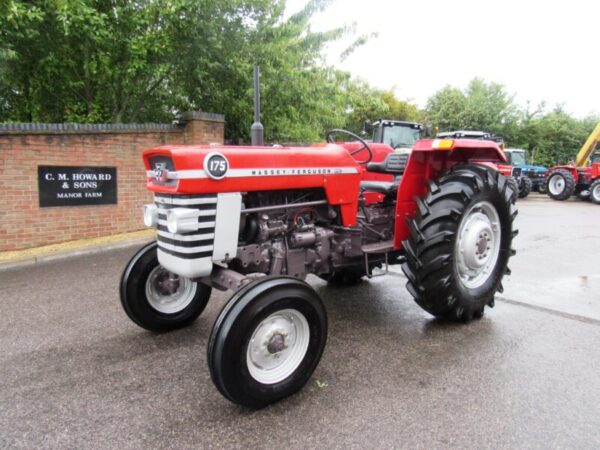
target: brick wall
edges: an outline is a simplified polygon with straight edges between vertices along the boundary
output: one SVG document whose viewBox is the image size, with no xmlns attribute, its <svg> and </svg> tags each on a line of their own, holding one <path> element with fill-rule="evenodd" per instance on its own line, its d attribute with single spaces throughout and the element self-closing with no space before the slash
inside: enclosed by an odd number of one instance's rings
<svg viewBox="0 0 600 450">
<path fill-rule="evenodd" d="M 199 112 L 183 114 L 183 126 L 159 125 L 114 125 L 10 124 L 0 125 L 0 251 L 15 250 L 78 239 L 96 237 L 142 229 L 141 206 L 152 201 L 152 197 L 145 187 L 145 171 L 141 156 L 143 150 L 165 144 L 205 144 L 213 142 L 223 143 L 224 129 L 224 116 Z M 38 165 L 67 166 L 115 166 L 117 170 L 117 196 L 117 205 L 53 207 L 40 208 L 38 193 Z"/>
</svg>

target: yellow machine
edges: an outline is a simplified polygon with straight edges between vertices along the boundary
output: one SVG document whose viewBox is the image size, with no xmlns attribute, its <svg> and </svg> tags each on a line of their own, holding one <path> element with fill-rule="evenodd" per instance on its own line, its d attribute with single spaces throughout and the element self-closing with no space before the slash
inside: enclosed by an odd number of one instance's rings
<svg viewBox="0 0 600 450">
<path fill-rule="evenodd" d="M 599 122 L 582 147 L 577 156 L 575 160 L 575 167 L 584 167 L 588 165 L 588 162 L 597 145 L 600 140 L 600 122 Z"/>
<path fill-rule="evenodd" d="M 556 200 L 565 200 L 569 198 L 574 194 L 578 194 L 589 193 L 590 198 L 593 203 L 600 204 L 600 153 L 594 153 L 600 138 L 600 123 L 598 123 L 578 153 L 574 164 L 553 167 L 548 172 L 546 183 L 547 192 L 550 197 Z"/>
</svg>

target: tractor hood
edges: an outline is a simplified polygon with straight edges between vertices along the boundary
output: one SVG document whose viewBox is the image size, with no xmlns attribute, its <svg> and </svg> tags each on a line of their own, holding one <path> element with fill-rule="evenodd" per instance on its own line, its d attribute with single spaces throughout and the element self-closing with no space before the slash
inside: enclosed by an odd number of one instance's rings
<svg viewBox="0 0 600 450">
<path fill-rule="evenodd" d="M 515 166 L 521 168 L 524 170 L 532 170 L 538 172 L 545 172 L 548 170 L 547 168 L 543 166 L 539 166 L 527 164 L 523 164 Z"/>
<path fill-rule="evenodd" d="M 234 193 L 257 191 L 304 189 L 323 189 L 330 204 L 340 205 L 346 227 L 354 223 L 361 173 L 360 166 L 343 146 L 332 144 L 319 147 L 184 146 L 165 146 L 148 150 L 143 153 L 147 179 L 147 188 L 155 193 L 183 195 Z M 345 209 L 350 213 L 344 215 Z"/>
</svg>

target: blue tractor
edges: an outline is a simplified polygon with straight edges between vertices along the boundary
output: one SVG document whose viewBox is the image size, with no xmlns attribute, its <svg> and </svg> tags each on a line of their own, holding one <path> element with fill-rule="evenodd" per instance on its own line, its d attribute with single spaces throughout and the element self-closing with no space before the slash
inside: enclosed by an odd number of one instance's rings
<svg viewBox="0 0 600 450">
<path fill-rule="evenodd" d="M 520 185 L 520 197 L 526 197 L 530 191 L 545 192 L 545 177 L 548 169 L 543 166 L 539 166 L 528 164 L 526 159 L 525 150 L 513 148 L 506 148 L 505 153 L 509 164 L 513 166 L 521 169 L 523 177 L 529 179 L 530 183 L 526 181 Z"/>
</svg>

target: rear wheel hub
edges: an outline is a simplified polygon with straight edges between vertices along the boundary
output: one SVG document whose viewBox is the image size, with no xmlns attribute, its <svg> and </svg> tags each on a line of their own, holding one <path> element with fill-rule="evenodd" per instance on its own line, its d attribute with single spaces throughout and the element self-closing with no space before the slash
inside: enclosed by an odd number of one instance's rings
<svg viewBox="0 0 600 450">
<path fill-rule="evenodd" d="M 483 201 L 473 205 L 463 217 L 460 225 L 456 243 L 456 262 L 460 281 L 466 288 L 476 288 L 482 285 L 489 279 L 498 260 L 501 236 L 500 219 L 494 206 L 490 202 Z"/>
<path fill-rule="evenodd" d="M 549 183 L 548 188 L 553 195 L 559 195 L 564 191 L 566 183 L 565 182 L 564 178 L 560 175 L 555 175 L 550 179 Z"/>
</svg>

